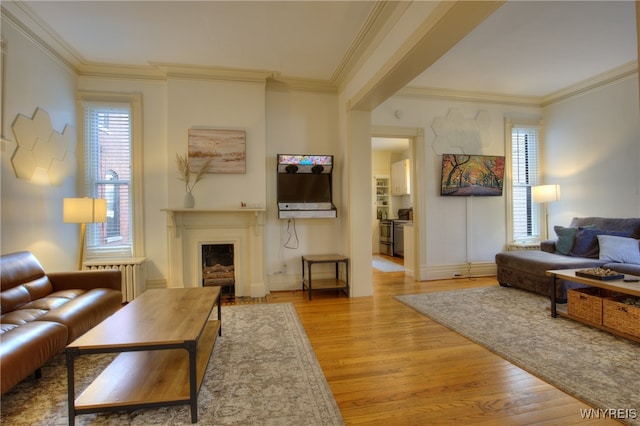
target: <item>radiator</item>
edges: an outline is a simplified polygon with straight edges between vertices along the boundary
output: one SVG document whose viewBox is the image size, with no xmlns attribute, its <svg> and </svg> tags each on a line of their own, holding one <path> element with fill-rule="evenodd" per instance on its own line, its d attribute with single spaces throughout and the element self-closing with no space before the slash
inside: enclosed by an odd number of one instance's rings
<svg viewBox="0 0 640 426">
<path fill-rule="evenodd" d="M 93 260 L 84 262 L 84 267 L 89 270 L 116 269 L 121 271 L 122 281 L 121 289 L 123 302 L 129 302 L 146 290 L 146 258 L 126 258 L 124 259 L 115 259 Z"/>
<path fill-rule="evenodd" d="M 507 244 L 507 251 L 517 251 L 536 250 L 540 250 L 540 243 L 536 243 L 534 242 L 532 243 L 515 243 Z"/>
</svg>

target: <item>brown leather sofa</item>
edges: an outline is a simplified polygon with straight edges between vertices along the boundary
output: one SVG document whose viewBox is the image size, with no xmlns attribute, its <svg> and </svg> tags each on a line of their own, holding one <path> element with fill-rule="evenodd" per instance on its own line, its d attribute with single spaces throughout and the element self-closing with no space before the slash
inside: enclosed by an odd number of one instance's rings
<svg viewBox="0 0 640 426">
<path fill-rule="evenodd" d="M 45 274 L 41 265 L 32 253 L 24 251 L 0 256 L 0 299 L 1 303 L 0 324 L 0 369 L 1 395 L 35 372 L 39 376 L 41 367 L 51 358 L 62 351 L 70 343 L 119 309 L 122 305 L 121 282 L 121 273 L 117 270 L 106 270 L 63 272 Z"/>
</svg>

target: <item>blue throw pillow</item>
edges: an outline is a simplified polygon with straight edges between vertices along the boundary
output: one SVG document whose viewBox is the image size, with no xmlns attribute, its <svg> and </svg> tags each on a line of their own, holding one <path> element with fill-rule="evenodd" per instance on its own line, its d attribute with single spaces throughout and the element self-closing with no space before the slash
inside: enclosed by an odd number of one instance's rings
<svg viewBox="0 0 640 426">
<path fill-rule="evenodd" d="M 566 255 L 570 255 L 575 243 L 578 227 L 572 227 L 554 226 L 554 229 L 558 237 L 556 241 L 556 253 Z M 596 225 L 585 225 L 580 228 L 585 229 L 596 229 Z"/>
<path fill-rule="evenodd" d="M 554 226 L 554 230 L 558 238 L 556 242 L 556 253 L 565 255 L 569 255 L 574 245 L 576 236 L 578 229 L 574 227 Z"/>
<path fill-rule="evenodd" d="M 579 227 L 576 236 L 575 242 L 570 254 L 572 256 L 599 259 L 599 248 L 597 236 L 600 235 L 610 235 L 622 237 L 630 237 L 630 233 L 623 231 L 615 231 L 596 229 L 591 228 Z"/>
<path fill-rule="evenodd" d="M 627 263 L 640 264 L 640 242 L 633 238 L 629 238 L 606 235 L 598 235 L 599 250 L 599 258 L 602 260 L 621 263 Z"/>
</svg>

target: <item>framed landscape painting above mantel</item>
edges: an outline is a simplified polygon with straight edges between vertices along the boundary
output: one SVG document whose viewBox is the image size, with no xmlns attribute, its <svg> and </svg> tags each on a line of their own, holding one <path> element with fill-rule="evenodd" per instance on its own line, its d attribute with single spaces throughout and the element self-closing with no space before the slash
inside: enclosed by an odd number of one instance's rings
<svg viewBox="0 0 640 426">
<path fill-rule="evenodd" d="M 192 172 L 196 173 L 201 167 L 204 162 L 211 159 L 211 164 L 209 169 L 209 173 L 220 174 L 241 174 L 246 173 L 246 132 L 241 130 L 200 129 L 189 129 L 188 134 L 188 154 Z"/>
</svg>

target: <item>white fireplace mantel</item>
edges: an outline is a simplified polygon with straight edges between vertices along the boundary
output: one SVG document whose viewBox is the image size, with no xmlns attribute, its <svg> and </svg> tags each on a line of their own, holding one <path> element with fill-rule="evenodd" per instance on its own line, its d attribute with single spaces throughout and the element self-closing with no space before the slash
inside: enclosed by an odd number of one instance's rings
<svg viewBox="0 0 640 426">
<path fill-rule="evenodd" d="M 245 208 L 229 209 L 162 208 L 167 214 L 167 235 L 169 267 L 168 287 L 197 287 L 202 285 L 202 244 L 233 244 L 236 275 L 235 296 L 264 297 L 268 292 L 265 285 L 264 262 L 264 227 L 265 209 Z"/>
</svg>

